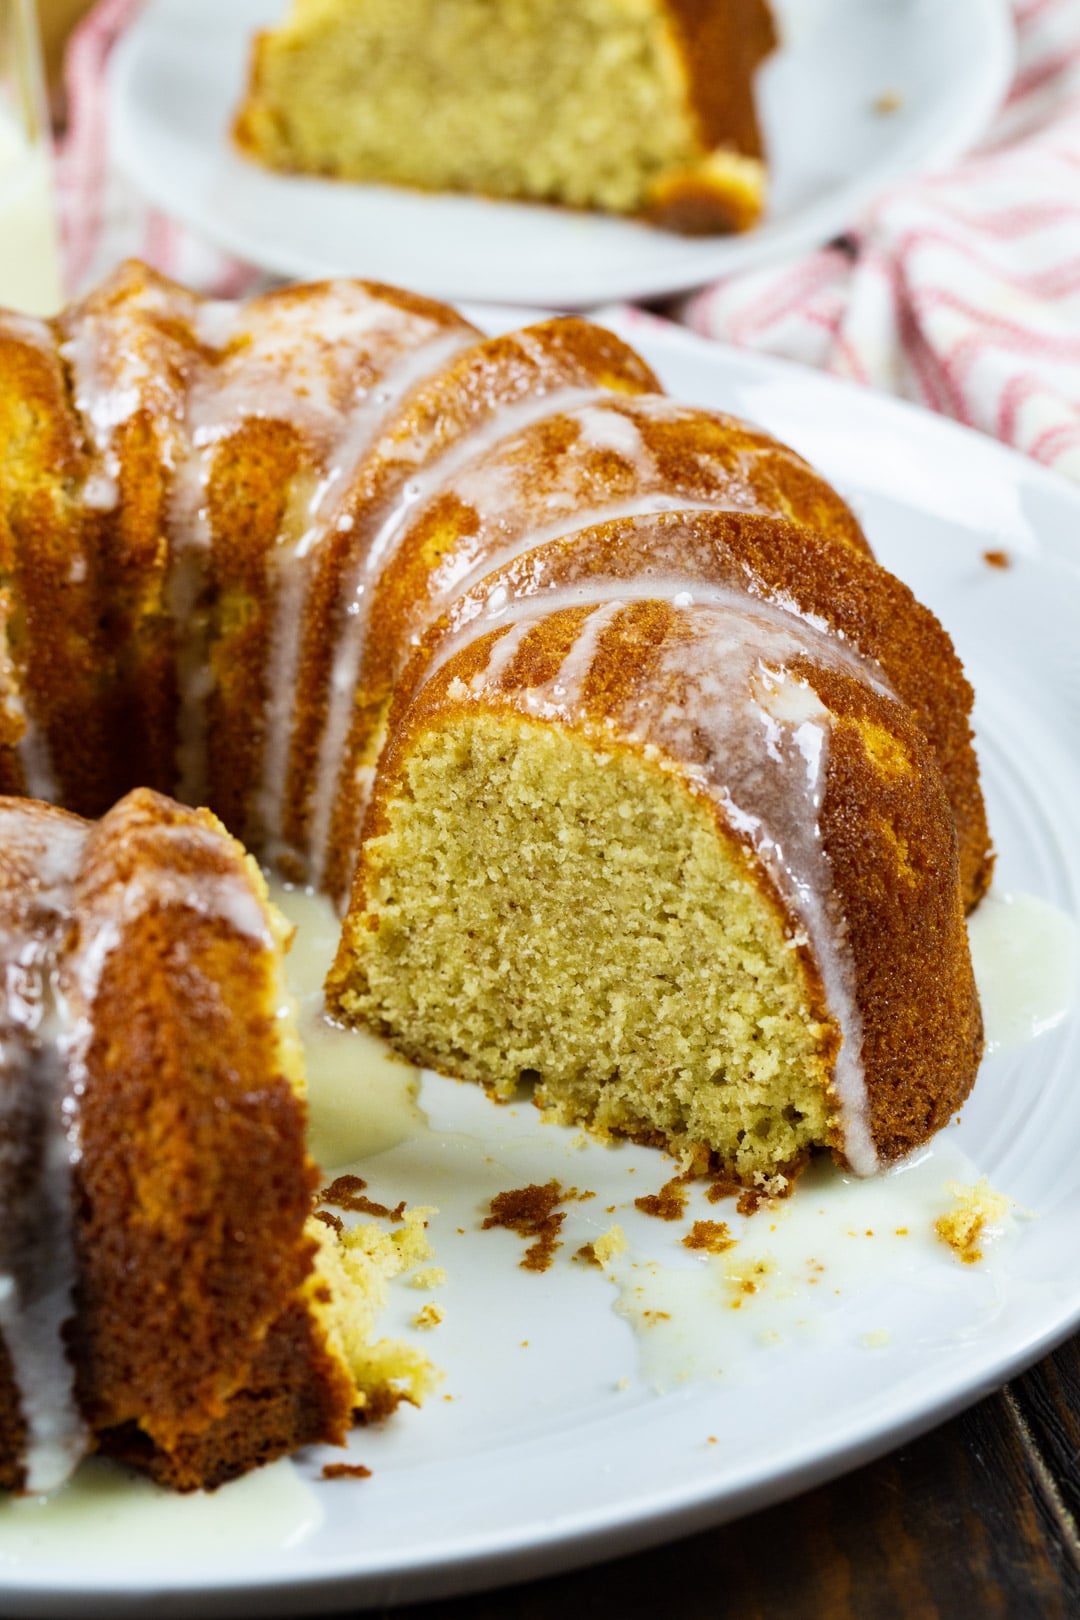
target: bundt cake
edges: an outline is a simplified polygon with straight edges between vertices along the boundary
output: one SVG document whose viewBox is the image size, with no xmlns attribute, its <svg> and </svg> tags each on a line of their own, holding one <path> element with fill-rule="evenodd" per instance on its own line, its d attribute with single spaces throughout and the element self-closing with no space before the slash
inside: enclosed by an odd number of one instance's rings
<svg viewBox="0 0 1080 1620">
<path fill-rule="evenodd" d="M 302 1058 L 282 972 L 283 921 L 268 903 L 260 870 L 212 816 L 138 789 L 95 824 L 32 800 L 0 799 L 0 929 L 4 990 L 0 1008 L 0 1490 L 49 1491 L 92 1449 L 125 1460 L 180 1490 L 215 1485 L 310 1441 L 342 1442 L 358 1408 L 380 1411 L 423 1390 L 429 1369 L 410 1348 L 366 1343 L 387 1260 L 312 1217 L 315 1170 L 306 1153 Z M 400 1241 L 416 1240 L 416 1216 Z"/>
<path fill-rule="evenodd" d="M 776 42 L 766 0 L 577 0 L 411 0 L 294 0 L 286 22 L 255 39 L 246 95 L 234 125 L 241 149 L 272 168 L 428 189 L 472 192 L 637 215 L 672 229 L 697 234 L 746 229 L 764 206 L 765 166 L 754 101 L 754 73 Z"/>
<path fill-rule="evenodd" d="M 198 1340 L 236 1350 L 211 1372 L 195 1357 L 191 1391 L 170 1385 L 161 1421 L 146 1419 L 130 1337 L 112 1325 L 119 1384 L 99 1387 L 77 1357 L 76 1390 L 101 1445 L 150 1449 L 162 1474 L 191 1481 L 188 1426 L 243 1402 L 255 1343 L 277 1354 L 271 1328 L 310 1272 L 301 1210 L 309 1195 L 287 1035 L 264 1024 L 270 990 L 249 1001 L 251 973 L 271 984 L 266 929 L 240 926 L 262 902 L 251 872 L 177 909 L 175 878 L 146 915 L 128 862 L 144 844 L 225 847 L 212 823 L 136 792 L 140 787 L 208 806 L 260 859 L 348 908 L 327 999 L 336 1018 L 375 1029 L 407 1057 L 506 1093 L 524 1081 L 558 1118 L 653 1143 L 747 1183 L 780 1188 L 815 1147 L 864 1174 L 921 1144 L 963 1102 L 979 1063 L 982 1030 L 963 921 L 990 881 L 991 856 L 969 725 L 971 693 L 945 631 L 875 559 L 850 509 L 798 455 L 741 421 L 667 400 L 646 365 L 614 335 L 568 317 L 487 339 L 448 308 L 379 285 L 340 281 L 272 292 L 238 305 L 204 301 L 133 263 L 53 323 L 0 316 L 0 790 L 106 818 L 91 832 L 58 810 L 5 806 L 15 838 L 6 905 L 66 951 L 74 925 L 57 894 L 85 888 L 99 934 L 93 972 L 124 1013 L 96 1020 L 110 1119 L 133 1117 L 133 1171 L 107 1170 L 101 1197 L 144 1197 L 166 1224 L 236 1171 L 203 1170 L 197 1111 L 181 1107 L 190 987 L 160 967 L 168 947 L 158 910 L 183 915 L 233 1016 L 256 1028 L 243 1070 L 266 1075 L 265 1110 L 291 1119 L 289 1195 L 269 1226 L 264 1263 L 279 1280 L 226 1306 L 242 1325 Z M 188 1166 L 178 1211 L 136 1174 L 145 1142 Z M 123 1052 L 140 1039 L 162 1041 L 166 1091 L 122 1080 Z M 23 1028 L 18 926 L 7 925 L 8 1029 Z M 72 1173 L 80 1221 L 94 1216 L 81 1162 Z M 191 1097 L 229 1086 L 209 1057 Z M 88 1087 L 75 1114 L 87 1141 L 95 1119 Z M 0 1294 L 9 1363 L 18 1353 Z M 311 1339 L 311 1313 L 287 1319 Z"/>
</svg>

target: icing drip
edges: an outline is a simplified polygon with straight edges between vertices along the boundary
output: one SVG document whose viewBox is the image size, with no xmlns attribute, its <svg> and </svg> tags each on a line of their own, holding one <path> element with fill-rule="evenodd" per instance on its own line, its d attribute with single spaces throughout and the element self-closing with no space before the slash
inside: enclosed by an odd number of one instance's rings
<svg viewBox="0 0 1080 1620">
<path fill-rule="evenodd" d="M 660 757 L 676 760 L 687 779 L 719 805 L 732 828 L 750 844 L 797 925 L 791 945 L 809 943 L 821 975 L 827 1007 L 842 1036 L 833 1081 L 846 1156 L 857 1175 L 872 1175 L 880 1166 L 872 1138 L 861 1054 L 862 1030 L 842 913 L 835 899 L 820 823 L 832 718 L 807 680 L 789 669 L 797 659 L 867 679 L 866 662 L 809 623 L 730 588 L 712 587 L 695 601 L 688 590 L 672 590 L 669 599 L 678 613 L 675 629 L 657 651 L 647 681 L 638 682 L 622 713 L 614 718 L 616 732 Z M 639 596 L 620 579 L 614 601 L 612 583 L 597 582 L 508 605 L 489 618 L 513 627 L 493 645 L 487 668 L 473 678 L 468 689 L 477 698 L 496 690 L 527 633 L 563 607 L 592 605 L 558 671 L 547 681 L 512 690 L 513 705 L 544 720 L 590 723 L 583 692 L 604 633 L 631 599 L 663 599 L 655 580 Z M 449 638 L 425 675 L 427 680 L 464 642 L 483 632 L 477 621 Z M 872 681 L 877 690 L 889 692 L 879 675 Z"/>
<path fill-rule="evenodd" d="M 219 861 L 222 835 L 211 827 L 185 823 L 153 828 L 153 858 L 123 883 L 108 882 L 98 891 L 86 886 L 80 894 L 80 927 L 78 943 L 65 963 L 65 980 L 75 988 L 72 998 L 89 1011 L 97 994 L 107 959 L 137 918 L 148 911 L 185 910 L 226 923 L 230 928 L 272 950 L 274 941 L 265 909 L 248 876 L 233 870 L 200 869 L 200 860 Z M 69 1051 L 74 1069 L 78 1070 L 80 1040 L 74 1040 Z M 88 1036 L 91 1030 L 83 1028 L 79 1035 Z"/>
<path fill-rule="evenodd" d="M 39 815 L 9 801 L 0 817 L 0 940 L 3 946 L 3 1003 L 0 1007 L 0 1331 L 13 1371 L 27 1433 L 25 1461 L 27 1491 L 44 1493 L 62 1483 L 88 1449 L 88 1437 L 75 1401 L 73 1371 L 64 1348 L 63 1328 L 72 1311 L 75 1266 L 71 1235 L 71 1177 L 74 1149 L 65 1118 L 65 1047 L 71 1033 L 70 1011 L 57 987 L 55 957 L 69 923 L 71 888 L 85 848 L 88 829 L 76 821 L 52 815 L 43 826 Z"/>
<path fill-rule="evenodd" d="M 170 528 L 174 555 L 169 597 L 172 621 L 183 630 L 179 640 L 178 793 L 190 804 L 206 799 L 206 714 L 213 686 L 208 615 L 197 607 L 205 585 L 207 557 L 213 541 L 206 506 L 209 481 L 221 446 L 251 418 L 284 420 L 304 435 L 321 469 L 310 489 L 298 478 L 269 565 L 275 573 L 275 611 L 266 681 L 267 723 L 261 810 L 270 842 L 278 833 L 305 580 L 303 561 L 378 422 L 423 371 L 472 338 L 471 329 L 447 331 L 426 318 L 379 299 L 361 286 L 339 281 L 321 289 L 317 312 L 308 301 L 266 300 L 237 308 L 234 322 L 224 306 L 197 309 L 192 323 L 202 339 L 227 342 L 214 367 L 197 369 L 185 401 L 184 426 L 189 443 L 174 472 Z"/>
<path fill-rule="evenodd" d="M 269 564 L 275 573 L 277 608 L 268 673 L 268 705 L 273 758 L 266 763 L 271 830 L 280 819 L 280 761 L 287 753 L 291 704 L 282 696 L 295 674 L 297 629 L 303 604 L 302 560 L 330 521 L 376 427 L 415 383 L 476 336 L 470 327 L 447 327 L 382 297 L 359 283 L 329 282 L 298 299 L 277 295 L 241 304 L 207 301 L 149 281 L 103 313 L 81 311 L 70 317 L 62 353 L 72 372 L 75 400 L 98 465 L 81 492 L 89 510 L 110 510 L 118 501 L 120 462 L 116 433 L 137 413 L 144 410 L 155 423 L 162 463 L 170 473 L 166 523 L 170 560 L 163 594 L 175 632 L 179 700 L 176 793 L 190 803 L 207 799 L 207 706 L 215 685 L 210 657 L 213 628 L 206 592 L 213 536 L 208 509 L 210 482 L 221 447 L 251 419 L 281 420 L 303 436 L 316 465 L 307 488 L 300 477 Z M 174 335 L 185 327 L 203 352 L 193 366 L 190 341 Z"/>
<path fill-rule="evenodd" d="M 310 559 L 328 532 L 341 521 L 359 468 L 384 422 L 419 382 L 431 375 L 476 338 L 470 328 L 439 330 L 404 352 L 342 422 L 342 432 L 329 457 L 325 471 L 308 504 L 305 523 L 296 541 L 277 548 L 274 561 L 276 575 L 275 618 L 267 676 L 266 736 L 262 785 L 258 802 L 259 819 L 266 835 L 268 859 L 279 855 L 291 733 L 306 594 L 310 583 Z"/>
<path fill-rule="evenodd" d="M 560 386 L 505 405 L 403 483 L 342 594 L 345 607 L 331 672 L 326 718 L 319 746 L 311 813 L 311 881 L 319 888 L 324 874 L 328 839 L 346 751 L 367 632 L 367 612 L 372 586 L 426 503 L 443 491 L 464 469 L 507 439 L 551 415 L 563 413 L 582 403 L 595 403 L 608 397 L 604 390 Z"/>
</svg>

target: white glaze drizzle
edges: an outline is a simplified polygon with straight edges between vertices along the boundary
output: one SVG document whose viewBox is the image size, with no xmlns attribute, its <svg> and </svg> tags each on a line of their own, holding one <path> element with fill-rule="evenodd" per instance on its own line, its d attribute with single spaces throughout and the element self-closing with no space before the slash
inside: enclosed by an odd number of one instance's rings
<svg viewBox="0 0 1080 1620">
<path fill-rule="evenodd" d="M 561 415 L 576 423 L 579 435 L 569 454 L 574 458 L 612 450 L 625 460 L 644 491 L 629 498 L 616 496 L 583 509 L 576 476 L 546 500 L 550 521 L 528 527 L 494 556 L 488 555 L 464 576 L 454 574 L 452 557 L 444 579 L 435 571 L 431 578 L 431 619 L 452 599 L 477 580 L 534 547 L 600 522 L 673 510 L 695 511 L 752 508 L 756 499 L 745 474 L 759 450 L 739 451 L 737 475 L 719 469 L 716 499 L 685 498 L 669 492 L 639 427 L 639 420 L 676 422 L 696 413 L 662 395 L 616 396 L 606 390 L 563 387 L 510 404 L 462 439 L 402 487 L 359 566 L 347 594 L 346 630 L 335 650 L 325 723 L 320 741 L 312 802 L 309 868 L 312 882 L 321 887 L 334 807 L 343 784 L 341 773 L 368 626 L 365 608 L 370 602 L 372 585 L 426 505 L 452 485 L 456 498 L 476 509 L 481 522 L 498 523 L 505 512 L 529 511 L 527 463 L 513 458 L 519 442 L 539 423 Z M 354 770 L 353 785 L 360 790 L 357 818 L 351 834 L 354 853 L 372 773 L 368 766 Z"/>
<path fill-rule="evenodd" d="M 497 410 L 401 485 L 343 593 L 342 632 L 334 652 L 327 701 L 327 712 L 319 744 L 312 797 L 310 844 L 311 880 L 318 889 L 324 878 L 329 835 L 353 713 L 355 693 L 367 635 L 366 613 L 372 586 L 421 510 L 469 465 L 486 455 L 494 446 L 550 416 L 563 414 L 583 403 L 595 404 L 609 397 L 605 390 L 567 386 L 538 392 Z"/>
<path fill-rule="evenodd" d="M 9 870 L 0 893 L 0 957 L 4 1000 L 0 1010 L 0 1186 L 28 1186 L 21 1208 L 5 1206 L 0 1231 L 0 1330 L 11 1364 L 27 1434 L 24 1460 L 28 1492 L 47 1492 L 63 1482 L 88 1450 L 88 1436 L 75 1400 L 73 1370 L 64 1348 L 63 1327 L 72 1313 L 75 1270 L 71 1230 L 71 1176 L 74 1151 L 64 1121 L 65 1044 L 71 1033 L 70 1012 L 56 985 L 56 952 L 71 915 L 71 892 L 89 834 L 85 825 L 57 816 L 42 822 L 43 811 L 8 801 L 0 812 L 0 863 Z M 37 1141 L 38 1157 L 30 1166 L 20 1156 Z"/>
<path fill-rule="evenodd" d="M 256 809 L 265 837 L 265 854 L 270 861 L 280 859 L 283 815 L 305 603 L 311 580 L 310 559 L 342 515 L 360 467 L 381 427 L 417 384 L 442 368 L 453 356 L 476 340 L 469 328 L 435 329 L 428 337 L 405 350 L 343 422 L 340 437 L 330 453 L 323 475 L 309 503 L 306 523 L 294 543 L 280 546 L 275 557 L 275 609 L 266 682 L 265 738 L 262 781 Z"/>
<path fill-rule="evenodd" d="M 16 341 L 30 344 L 51 357 L 54 349 L 53 331 L 47 321 L 41 318 L 6 309 L 0 311 L 0 335 L 7 335 Z"/>
<path fill-rule="evenodd" d="M 197 368 L 186 399 L 185 422 L 190 447 L 175 469 L 172 499 L 173 572 L 169 596 L 173 622 L 186 629 L 179 643 L 178 792 L 189 803 L 206 798 L 206 712 L 214 681 L 209 659 L 209 625 L 195 607 L 205 582 L 206 554 L 212 541 L 206 511 L 207 487 L 220 445 L 251 418 L 287 420 L 305 435 L 324 469 L 305 506 L 291 501 L 273 560 L 276 603 L 267 676 L 266 769 L 273 783 L 284 773 L 278 760 L 287 758 L 291 695 L 306 580 L 303 561 L 323 526 L 322 513 L 351 474 L 377 424 L 424 371 L 473 338 L 470 330 L 446 329 L 350 283 L 337 281 L 320 290 L 318 309 L 307 300 L 272 299 L 237 306 L 233 322 L 222 307 L 196 313 L 201 340 L 226 339 L 229 345 L 213 368 Z M 281 794 L 264 793 L 270 839 L 279 831 Z M 373 387 L 355 385 L 355 377 L 374 363 L 386 368 Z"/>
<path fill-rule="evenodd" d="M 527 620 L 534 623 L 553 613 L 569 608 L 596 607 L 617 598 L 624 604 L 645 601 L 665 602 L 680 610 L 700 606 L 726 608 L 735 613 L 747 609 L 781 629 L 804 625 L 819 659 L 841 668 L 870 685 L 879 695 L 896 701 L 896 692 L 876 661 L 866 656 L 819 616 L 796 611 L 787 598 L 754 594 L 742 583 L 729 583 L 681 574 L 673 570 L 643 570 L 631 577 L 591 575 L 571 583 L 551 584 L 532 594 L 512 598 L 505 583 L 494 583 L 485 598 L 477 594 L 473 610 L 442 637 L 429 664 L 425 667 L 419 685 L 424 685 L 465 645 L 496 626 Z"/>
<path fill-rule="evenodd" d="M 658 464 L 642 432 L 642 424 L 699 421 L 702 414 L 659 395 L 608 397 L 561 411 L 577 428 L 577 438 L 560 454 L 558 482 L 538 504 L 533 492 L 535 457 L 521 453 L 529 447 L 523 433 L 509 434 L 499 442 L 496 454 L 472 459 L 453 483 L 455 498 L 476 511 L 481 539 L 472 536 L 472 549 L 480 554 L 473 567 L 453 548 L 441 563 L 433 567 L 427 582 L 427 620 L 432 622 L 450 601 L 527 551 L 601 523 L 666 512 L 776 510 L 776 505 L 755 488 L 755 462 L 775 454 L 771 441 L 759 447 L 729 446 L 727 456 L 707 447 L 695 456 L 700 469 L 699 488 L 712 484 L 712 493 L 688 495 L 672 488 L 662 465 Z M 625 463 L 631 479 L 612 484 L 609 465 L 597 465 L 597 452 L 614 452 Z M 492 550 L 491 538 L 505 533 L 507 542 Z M 412 644 L 416 646 L 426 625 L 412 633 Z"/>
<path fill-rule="evenodd" d="M 73 372 L 76 404 L 100 464 L 82 494 L 87 505 L 98 510 L 114 505 L 119 464 L 114 445 L 116 429 L 141 408 L 151 410 L 160 436 L 163 462 L 171 473 L 167 523 L 171 564 L 164 594 L 177 639 L 178 710 L 177 793 L 189 803 L 207 798 L 206 712 L 215 681 L 210 662 L 210 627 L 202 603 L 211 536 L 207 507 L 209 481 L 220 445 L 252 418 L 286 420 L 302 433 L 325 466 L 320 505 L 342 481 L 397 398 L 474 335 L 470 328 L 446 328 L 346 280 L 309 290 L 306 297 L 271 296 L 246 303 L 208 302 L 149 281 L 104 315 L 84 313 L 72 319 L 62 353 Z M 300 588 L 280 611 L 276 628 L 287 622 L 286 645 L 274 643 L 270 676 L 279 692 L 296 668 L 287 641 L 303 600 Z M 291 558 L 313 542 L 311 515 L 296 514 L 296 528 L 280 536 L 282 595 L 289 599 Z M 148 319 L 161 315 L 185 322 L 208 356 L 199 363 Z M 374 363 L 377 375 L 370 389 L 355 383 Z M 172 345 L 172 367 L 160 365 Z"/>
</svg>

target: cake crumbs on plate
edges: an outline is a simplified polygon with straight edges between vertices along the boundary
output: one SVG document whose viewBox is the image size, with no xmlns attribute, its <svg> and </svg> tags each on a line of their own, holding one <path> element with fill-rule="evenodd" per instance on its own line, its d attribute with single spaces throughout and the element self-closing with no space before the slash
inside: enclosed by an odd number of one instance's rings
<svg viewBox="0 0 1080 1620">
<path fill-rule="evenodd" d="M 955 1199 L 955 1207 L 939 1217 L 934 1224 L 934 1232 L 954 1253 L 963 1264 L 976 1264 L 984 1258 L 980 1242 L 993 1228 L 1000 1226 L 1013 1206 L 1012 1199 L 995 1191 L 985 1176 L 972 1187 L 950 1182 L 945 1189 Z"/>
<path fill-rule="evenodd" d="M 625 1251 L 627 1244 L 624 1232 L 620 1225 L 614 1223 L 607 1231 L 595 1239 L 582 1245 L 575 1253 L 573 1259 L 602 1268 L 617 1255 Z"/>
<path fill-rule="evenodd" d="M 447 1273 L 443 1267 L 433 1266 L 416 1271 L 410 1279 L 410 1286 L 419 1289 L 429 1290 L 445 1284 L 447 1280 Z"/>
<path fill-rule="evenodd" d="M 666 1221 L 676 1221 L 684 1217 L 688 1195 L 687 1184 L 690 1177 L 684 1173 L 667 1180 L 657 1193 L 640 1196 L 634 1199 L 634 1206 L 644 1214 Z"/>
<path fill-rule="evenodd" d="M 444 1308 L 430 1301 L 418 1311 L 413 1318 L 413 1326 L 418 1329 L 429 1330 L 441 1324 L 445 1318 Z"/>
<path fill-rule="evenodd" d="M 900 111 L 904 104 L 904 97 L 898 90 L 887 90 L 878 95 L 872 103 L 872 111 L 879 116 L 888 116 Z"/>
<path fill-rule="evenodd" d="M 1001 570 L 1007 569 L 1012 566 L 1012 559 L 1009 553 L 1003 549 L 990 549 L 983 552 L 983 560 L 991 567 Z"/>
<path fill-rule="evenodd" d="M 735 1246 L 736 1241 L 731 1235 L 727 1223 L 708 1220 L 696 1220 L 689 1233 L 685 1234 L 681 1240 L 683 1246 L 689 1250 L 700 1251 L 715 1255 L 723 1253 Z"/>
<path fill-rule="evenodd" d="M 490 1213 L 482 1223 L 482 1230 L 502 1227 L 532 1240 L 519 1264 L 524 1269 L 540 1272 L 548 1270 L 561 1243 L 560 1233 L 566 1213 L 558 1208 L 560 1204 L 573 1200 L 581 1200 L 595 1195 L 575 1188 L 564 1190 L 555 1178 L 544 1185 L 535 1184 L 498 1193 L 490 1201 Z"/>
<path fill-rule="evenodd" d="M 369 1199 L 365 1193 L 367 1183 L 361 1178 L 353 1174 L 344 1174 L 339 1176 L 318 1194 L 318 1201 L 327 1203 L 345 1211 L 356 1212 L 400 1222 L 404 1219 L 405 1201 L 401 1201 L 393 1208 Z"/>
<path fill-rule="evenodd" d="M 869 1330 L 861 1336 L 860 1342 L 865 1348 L 874 1349 L 886 1347 L 892 1343 L 892 1335 L 884 1329 Z"/>
<path fill-rule="evenodd" d="M 330 1463 L 325 1465 L 322 1470 L 322 1479 L 327 1480 L 352 1479 L 356 1480 L 365 1479 L 372 1477 L 372 1470 L 363 1464 Z"/>
</svg>

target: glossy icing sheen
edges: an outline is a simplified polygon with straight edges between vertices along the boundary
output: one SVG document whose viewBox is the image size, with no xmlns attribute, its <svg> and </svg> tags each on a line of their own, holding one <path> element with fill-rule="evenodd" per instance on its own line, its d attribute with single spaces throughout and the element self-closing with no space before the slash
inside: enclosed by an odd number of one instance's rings
<svg viewBox="0 0 1080 1620">
<path fill-rule="evenodd" d="M 66 1084 L 66 1049 L 77 1029 L 74 1017 L 57 981 L 56 953 L 72 921 L 73 886 L 86 848 L 88 828 L 73 819 L 23 808 L 8 801 L 0 815 L 0 917 L 4 994 L 0 1012 L 0 1189 L 0 1330 L 9 1354 L 27 1429 L 25 1464 L 29 1491 L 48 1491 L 63 1480 L 86 1451 L 87 1435 L 75 1404 L 72 1369 L 63 1349 L 62 1328 L 72 1309 L 74 1262 L 71 1234 L 71 1170 L 78 1153 L 73 1100 Z M 4 1207 L 3 1190 L 22 1188 L 19 1204 Z"/>
</svg>

